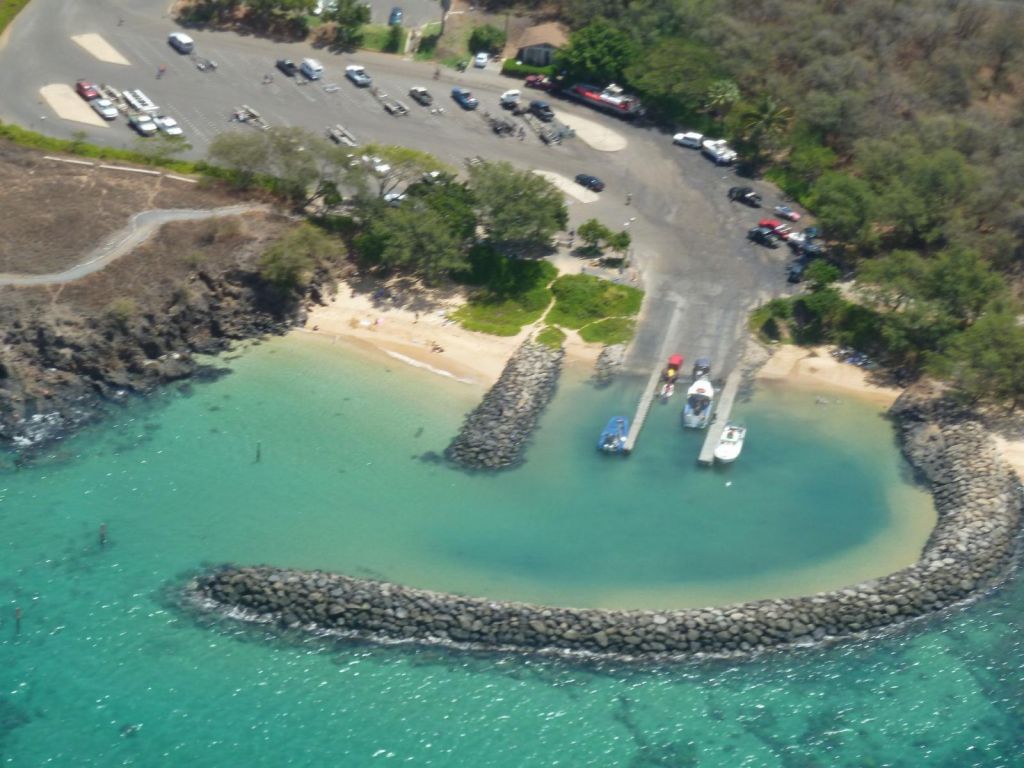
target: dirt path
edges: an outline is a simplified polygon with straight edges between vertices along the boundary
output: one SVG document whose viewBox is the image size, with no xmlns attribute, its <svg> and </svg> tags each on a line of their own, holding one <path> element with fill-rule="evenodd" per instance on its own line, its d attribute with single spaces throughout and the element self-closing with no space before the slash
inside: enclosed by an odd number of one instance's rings
<svg viewBox="0 0 1024 768">
<path fill-rule="evenodd" d="M 186 220 L 198 220 L 268 210 L 268 206 L 261 204 L 241 204 L 211 209 L 156 209 L 139 212 L 132 217 L 128 225 L 112 234 L 105 243 L 94 249 L 88 254 L 84 262 L 61 272 L 35 275 L 0 273 L 0 286 L 30 286 L 53 285 L 68 283 L 100 270 L 117 259 L 129 253 L 144 242 L 160 227 L 167 223 Z"/>
</svg>

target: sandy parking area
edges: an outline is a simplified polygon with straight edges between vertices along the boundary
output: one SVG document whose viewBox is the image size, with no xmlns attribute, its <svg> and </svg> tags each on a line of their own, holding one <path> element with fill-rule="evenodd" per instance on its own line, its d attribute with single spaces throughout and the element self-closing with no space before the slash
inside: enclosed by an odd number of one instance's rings
<svg viewBox="0 0 1024 768">
<path fill-rule="evenodd" d="M 559 174 L 550 171 L 534 170 L 533 172 L 543 177 L 552 183 L 557 189 L 583 203 L 591 203 L 597 201 L 599 197 L 598 193 L 592 191 Z"/>
<path fill-rule="evenodd" d="M 610 152 L 622 150 L 626 147 L 628 142 L 624 136 L 601 123 L 564 112 L 556 112 L 556 117 L 558 121 L 572 128 L 575 132 L 577 138 L 596 150 Z"/>
<path fill-rule="evenodd" d="M 45 85 L 40 90 L 40 95 L 60 118 L 86 124 L 97 127 L 107 127 L 107 122 L 94 112 L 87 102 L 77 95 L 72 86 L 62 83 Z"/>
<path fill-rule="evenodd" d="M 72 40 L 97 59 L 104 62 L 127 66 L 131 63 L 118 52 L 102 37 L 95 33 L 71 36 Z"/>
</svg>

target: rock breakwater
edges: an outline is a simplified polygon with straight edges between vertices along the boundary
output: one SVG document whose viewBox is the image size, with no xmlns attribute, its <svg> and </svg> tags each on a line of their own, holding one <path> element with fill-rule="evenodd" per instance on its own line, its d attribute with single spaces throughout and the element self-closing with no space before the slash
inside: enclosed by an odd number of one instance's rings
<svg viewBox="0 0 1024 768">
<path fill-rule="evenodd" d="M 798 598 L 765 600 L 714 608 L 655 611 L 611 611 L 547 607 L 444 594 L 328 573 L 285 570 L 269 567 L 223 567 L 206 572 L 189 582 L 185 595 L 204 609 L 257 622 L 358 637 L 537 652 L 605 655 L 619 658 L 656 660 L 694 656 L 740 656 L 768 649 L 825 641 L 889 627 L 947 608 L 979 595 L 1005 578 L 1014 559 L 1021 522 L 1019 480 L 997 454 L 983 427 L 950 409 L 914 395 L 906 395 L 893 407 L 908 458 L 931 480 L 939 522 L 917 563 L 893 574 L 844 589 Z"/>
<path fill-rule="evenodd" d="M 461 466 L 471 469 L 498 469 L 514 466 L 522 461 L 527 442 L 535 428 L 540 414 L 553 397 L 565 352 L 561 348 L 555 349 L 527 340 L 516 351 L 508 361 L 499 379 L 486 394 L 480 404 L 467 417 L 460 432 L 445 451 L 446 457 Z"/>
</svg>

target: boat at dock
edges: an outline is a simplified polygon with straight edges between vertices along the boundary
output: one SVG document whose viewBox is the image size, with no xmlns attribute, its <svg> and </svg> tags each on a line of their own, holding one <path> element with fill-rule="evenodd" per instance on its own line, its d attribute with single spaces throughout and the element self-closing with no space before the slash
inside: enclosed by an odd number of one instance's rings
<svg viewBox="0 0 1024 768">
<path fill-rule="evenodd" d="M 625 417 L 616 417 L 611 418 L 602 432 L 597 446 L 600 451 L 607 453 L 614 453 L 616 454 L 624 452 L 629 431 L 629 420 Z"/>
<path fill-rule="evenodd" d="M 722 463 L 731 463 L 736 460 L 742 450 L 745 438 L 746 428 L 733 423 L 728 423 L 725 427 L 714 452 L 715 460 Z"/>
<path fill-rule="evenodd" d="M 714 390 L 708 378 L 701 378 L 694 382 L 687 392 L 687 399 L 683 414 L 683 426 L 687 428 L 703 429 L 708 426 L 713 408 Z"/>
<path fill-rule="evenodd" d="M 659 396 L 664 400 L 670 398 L 674 392 L 676 382 L 684 360 L 681 355 L 673 354 L 669 359 L 661 378 L 661 385 L 659 389 Z"/>
</svg>

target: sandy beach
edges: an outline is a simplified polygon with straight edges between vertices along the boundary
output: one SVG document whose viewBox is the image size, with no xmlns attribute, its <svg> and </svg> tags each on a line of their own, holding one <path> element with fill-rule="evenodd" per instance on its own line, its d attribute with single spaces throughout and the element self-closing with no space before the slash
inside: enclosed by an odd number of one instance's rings
<svg viewBox="0 0 1024 768">
<path fill-rule="evenodd" d="M 417 311 L 409 306 L 400 306 L 385 297 L 375 298 L 371 293 L 358 293 L 342 282 L 337 293 L 325 306 L 316 306 L 310 311 L 303 330 L 347 342 L 358 348 L 385 354 L 392 359 L 467 383 L 487 388 L 497 380 L 511 354 L 535 329 L 528 327 L 515 337 L 501 337 L 465 330 L 448 316 L 462 304 L 462 299 L 420 289 L 415 305 L 430 308 Z M 593 365 L 601 349 L 600 345 L 584 343 L 570 330 L 566 345 L 566 364 Z"/>
<path fill-rule="evenodd" d="M 775 381 L 785 380 L 789 385 L 806 388 L 816 388 L 831 394 L 844 394 L 873 402 L 886 407 L 890 406 L 902 392 L 900 388 L 877 386 L 870 381 L 870 372 L 852 364 L 841 362 L 831 356 L 828 347 L 805 348 L 792 345 L 782 345 L 772 350 L 772 356 L 757 373 L 756 379 Z"/>
</svg>

